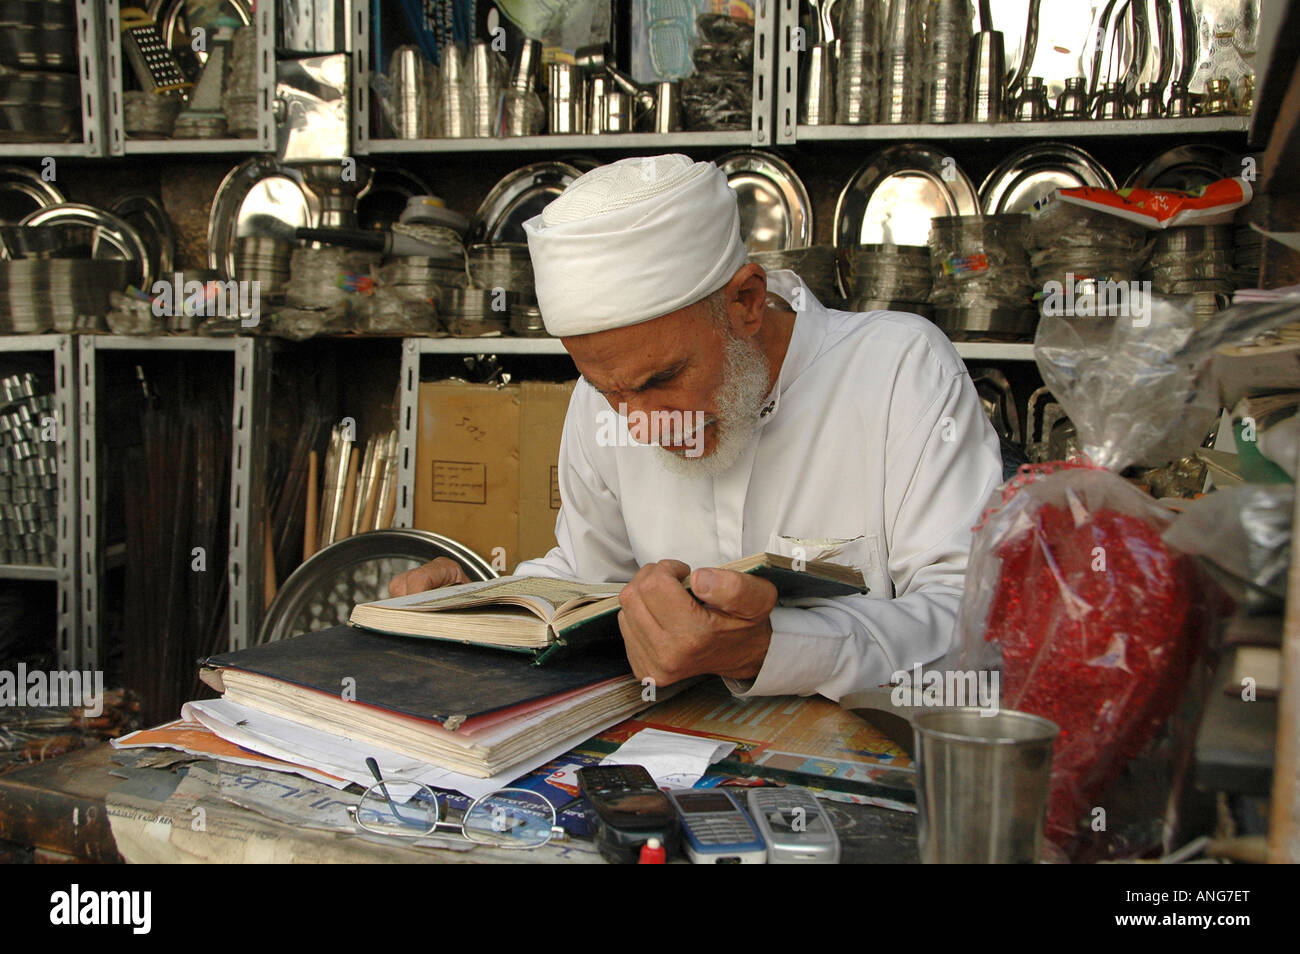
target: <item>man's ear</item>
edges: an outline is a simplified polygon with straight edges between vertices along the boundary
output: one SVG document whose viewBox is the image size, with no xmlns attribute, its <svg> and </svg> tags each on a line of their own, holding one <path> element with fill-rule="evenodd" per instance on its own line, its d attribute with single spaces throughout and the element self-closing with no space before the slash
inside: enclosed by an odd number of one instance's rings
<svg viewBox="0 0 1300 954">
<path fill-rule="evenodd" d="M 732 303 L 729 307 L 729 316 L 734 332 L 751 338 L 761 326 L 766 305 L 767 291 L 766 273 L 762 266 L 748 262 L 737 271 L 727 286 L 727 300 Z"/>
</svg>

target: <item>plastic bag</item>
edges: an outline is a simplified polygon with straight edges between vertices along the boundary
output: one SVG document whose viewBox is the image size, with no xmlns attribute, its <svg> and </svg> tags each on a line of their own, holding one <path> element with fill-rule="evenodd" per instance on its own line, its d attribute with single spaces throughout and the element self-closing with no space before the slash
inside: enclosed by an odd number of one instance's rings
<svg viewBox="0 0 1300 954">
<path fill-rule="evenodd" d="M 1216 578 L 1234 598 L 1250 612 L 1280 614 L 1284 608 L 1287 578 L 1291 557 L 1291 531 L 1295 499 L 1295 487 L 1288 484 L 1246 485 L 1222 489 L 1189 503 L 1164 535 L 1165 542 L 1186 552 L 1199 555 L 1215 572 Z"/>
<path fill-rule="evenodd" d="M 1230 607 L 1193 558 L 1165 544 L 1160 535 L 1173 519 L 1169 511 L 1116 475 L 1081 461 L 1027 465 L 1003 488 L 1004 503 L 976 530 L 959 621 L 966 652 L 962 668 L 1001 668 L 1002 706 L 1047 717 L 1062 729 L 1054 753 L 1046 836 L 1067 851 L 1078 832 L 1078 821 L 1095 809 L 1127 763 L 1149 742 L 1176 706 L 1215 619 Z"/>
<path fill-rule="evenodd" d="M 1222 336 L 1221 329 L 1194 330 L 1192 313 L 1156 300 L 1131 318 L 1086 320 L 1044 317 L 1034 347 L 1044 379 L 1077 427 L 1084 459 L 1025 466 L 1008 482 L 975 531 L 958 625 L 962 669 L 1001 668 L 1002 705 L 1051 719 L 1062 729 L 1054 750 L 1046 836 L 1055 846 L 1075 855 L 1096 836 L 1088 822 L 1104 816 L 1107 794 L 1133 758 L 1149 746 L 1184 696 L 1218 618 L 1231 610 L 1231 601 L 1192 556 L 1170 546 L 1161 536 L 1174 520 L 1171 512 L 1113 472 L 1140 461 L 1159 466 L 1198 446 L 1219 408 L 1207 375 L 1209 350 Z M 1111 847 L 1131 848 L 1142 839 L 1116 837 Z M 1186 741 L 1191 732 L 1172 732 Z"/>
</svg>

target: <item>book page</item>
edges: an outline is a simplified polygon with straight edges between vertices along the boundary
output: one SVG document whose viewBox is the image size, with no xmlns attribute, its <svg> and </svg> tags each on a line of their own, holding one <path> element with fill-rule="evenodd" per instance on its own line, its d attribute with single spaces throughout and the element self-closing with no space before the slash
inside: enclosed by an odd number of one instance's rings
<svg viewBox="0 0 1300 954">
<path fill-rule="evenodd" d="M 571 602 L 587 602 L 618 595 L 624 583 L 586 583 L 543 577 L 513 577 L 476 587 L 472 592 L 440 595 L 436 591 L 426 594 L 427 599 L 406 604 L 403 608 L 422 611 L 437 611 L 506 600 L 548 604 L 552 610 Z"/>
</svg>

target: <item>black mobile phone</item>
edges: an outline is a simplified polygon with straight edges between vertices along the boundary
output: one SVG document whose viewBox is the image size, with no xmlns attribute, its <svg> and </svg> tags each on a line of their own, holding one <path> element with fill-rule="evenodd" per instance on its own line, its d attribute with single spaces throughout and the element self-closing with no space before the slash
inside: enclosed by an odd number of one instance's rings
<svg viewBox="0 0 1300 954">
<path fill-rule="evenodd" d="M 610 863 L 637 863 L 640 847 L 651 838 L 658 838 L 670 858 L 677 849 L 679 838 L 679 823 L 675 807 L 666 794 L 658 788 L 649 772 L 640 765 L 587 766 L 577 772 L 580 789 L 587 801 L 587 813 L 599 853 Z"/>
</svg>

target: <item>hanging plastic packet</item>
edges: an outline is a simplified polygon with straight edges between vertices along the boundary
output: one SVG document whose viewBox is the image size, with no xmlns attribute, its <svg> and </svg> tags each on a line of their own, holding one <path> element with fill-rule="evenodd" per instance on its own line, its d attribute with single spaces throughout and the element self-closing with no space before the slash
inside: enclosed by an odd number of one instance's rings
<svg viewBox="0 0 1300 954">
<path fill-rule="evenodd" d="M 1249 203 L 1254 193 L 1248 181 L 1239 177 L 1218 180 L 1192 192 L 1167 189 L 1151 189 L 1131 188 L 1113 190 L 1091 187 L 1061 189 L 1058 194 L 1061 201 L 1104 212 L 1141 224 L 1149 229 L 1165 229 L 1182 226 L 1226 224 L 1232 222 L 1235 210 Z"/>
<path fill-rule="evenodd" d="M 1183 698 L 1216 620 L 1231 610 L 1231 601 L 1193 557 L 1174 548 L 1162 536 L 1176 515 L 1117 474 L 1130 465 L 1162 466 L 1201 444 L 1219 410 L 1218 392 L 1209 372 L 1214 347 L 1296 318 L 1296 308 L 1273 305 L 1233 309 L 1196 331 L 1192 312 L 1163 300 L 1153 300 L 1137 315 L 1112 321 L 1043 317 L 1034 343 L 1037 362 L 1047 385 L 1075 424 L 1084 453 L 1080 459 L 1026 465 L 1000 490 L 975 530 L 958 625 L 962 670 L 1001 669 L 1001 706 L 1049 718 L 1062 729 L 1054 751 L 1046 836 L 1058 847 L 1075 855 L 1105 817 L 1105 796 L 1130 761 L 1153 739 Z"/>
</svg>

